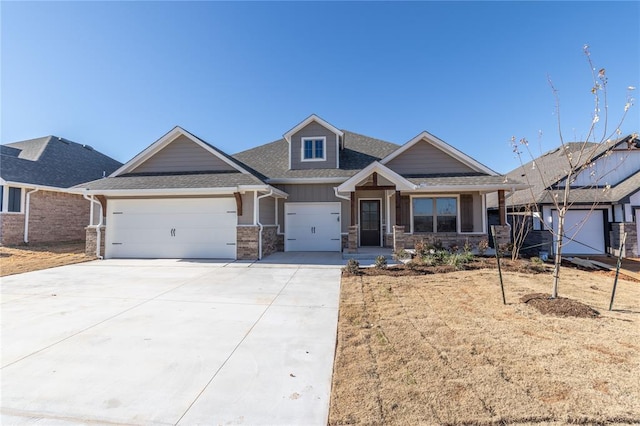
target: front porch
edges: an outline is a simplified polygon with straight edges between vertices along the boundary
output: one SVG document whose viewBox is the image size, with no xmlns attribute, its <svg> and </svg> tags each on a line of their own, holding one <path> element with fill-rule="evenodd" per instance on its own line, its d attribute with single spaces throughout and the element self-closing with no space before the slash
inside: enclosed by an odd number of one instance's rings
<svg viewBox="0 0 640 426">
<path fill-rule="evenodd" d="M 497 238 L 500 245 L 510 242 L 510 229 L 506 220 L 505 189 L 485 188 L 481 185 L 460 184 L 456 187 L 432 184 L 436 179 L 439 184 L 443 179 L 426 177 L 407 179 L 383 168 L 379 170 L 370 170 L 338 187 L 338 192 L 348 192 L 350 211 L 348 230 L 343 247 L 345 258 L 371 257 L 371 253 L 381 251 L 390 254 L 413 248 L 420 242 L 446 249 L 462 249 L 466 244 L 475 249 L 480 242 L 492 238 L 488 230 L 486 206 L 486 193 L 498 192 L 501 212 Z M 458 179 L 465 182 L 469 179 Z"/>
</svg>

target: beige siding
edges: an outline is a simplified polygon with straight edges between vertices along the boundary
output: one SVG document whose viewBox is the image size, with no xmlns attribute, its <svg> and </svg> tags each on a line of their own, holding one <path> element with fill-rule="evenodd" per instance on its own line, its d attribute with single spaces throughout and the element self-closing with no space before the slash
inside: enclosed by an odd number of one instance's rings
<svg viewBox="0 0 640 426">
<path fill-rule="evenodd" d="M 449 173 L 467 173 L 476 171 L 466 165 L 425 141 L 420 141 L 397 157 L 387 163 L 386 166 L 400 174 L 426 174 Z"/>
<path fill-rule="evenodd" d="M 341 232 L 345 233 L 348 232 L 350 213 L 350 205 L 349 201 L 335 197 L 333 187 L 337 185 L 325 184 L 309 184 L 305 185 L 293 184 L 277 185 L 278 188 L 284 191 L 290 195 L 286 200 L 278 199 L 278 222 L 281 232 L 285 232 L 284 217 L 284 202 L 341 202 Z"/>
<path fill-rule="evenodd" d="M 238 216 L 238 225 L 253 225 L 254 223 L 253 216 L 254 218 L 254 192 L 247 192 L 242 195 L 242 213 L 244 214 Z"/>
<path fill-rule="evenodd" d="M 262 225 L 271 225 L 275 224 L 275 198 L 271 197 L 267 197 L 260 200 L 259 209 L 259 220 Z"/>
<path fill-rule="evenodd" d="M 183 135 L 171 142 L 157 153 L 134 169 L 133 173 L 183 172 L 206 171 L 235 171 L 235 169 L 222 160 L 189 139 Z"/>
<path fill-rule="evenodd" d="M 338 167 L 336 154 L 337 152 L 338 136 L 328 129 L 315 122 L 311 122 L 291 137 L 290 149 L 291 167 L 292 170 L 303 169 L 332 169 Z M 326 161 L 309 161 L 305 162 L 301 161 L 302 155 L 302 137 L 326 137 L 325 152 Z"/>
</svg>

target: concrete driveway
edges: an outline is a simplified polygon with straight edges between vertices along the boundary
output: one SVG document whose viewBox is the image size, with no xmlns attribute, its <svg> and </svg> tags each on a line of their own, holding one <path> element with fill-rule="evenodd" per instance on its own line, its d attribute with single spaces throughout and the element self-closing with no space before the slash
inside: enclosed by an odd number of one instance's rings
<svg viewBox="0 0 640 426">
<path fill-rule="evenodd" d="M 337 322 L 340 272 L 337 257 L 335 266 L 168 260 L 108 260 L 68 266 L 2 278 L 1 291 L 1 423 L 5 425 L 22 424 L 199 424 L 323 424 L 327 422 Z"/>
</svg>

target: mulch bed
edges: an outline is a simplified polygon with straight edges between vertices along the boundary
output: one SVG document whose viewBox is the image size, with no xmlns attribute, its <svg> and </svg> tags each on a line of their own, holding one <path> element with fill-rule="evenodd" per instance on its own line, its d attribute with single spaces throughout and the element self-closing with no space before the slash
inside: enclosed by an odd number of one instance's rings
<svg viewBox="0 0 640 426">
<path fill-rule="evenodd" d="M 359 269 L 358 275 L 373 276 L 412 276 L 447 273 L 456 271 L 455 267 L 448 265 L 427 266 L 417 264 L 409 265 L 398 265 L 390 266 L 384 269 L 372 267 Z M 501 270 L 509 272 L 515 272 L 537 274 L 543 273 L 551 271 L 552 266 L 541 264 L 536 264 L 526 260 L 519 260 L 501 259 Z M 476 257 L 473 261 L 464 264 L 462 270 L 496 269 L 497 265 L 496 259 L 492 257 Z M 347 275 L 351 275 L 344 272 Z"/>
<path fill-rule="evenodd" d="M 531 293 L 520 298 L 521 302 L 526 304 L 535 308 L 543 314 L 564 317 L 595 318 L 599 317 L 599 312 L 580 302 L 570 299 L 562 297 L 558 297 L 553 300 L 549 294 L 541 293 Z"/>
</svg>

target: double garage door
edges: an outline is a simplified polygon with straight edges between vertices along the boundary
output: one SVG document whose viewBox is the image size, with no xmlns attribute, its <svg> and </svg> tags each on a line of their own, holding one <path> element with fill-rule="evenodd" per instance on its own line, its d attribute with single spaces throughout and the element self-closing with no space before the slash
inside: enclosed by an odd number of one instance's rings
<svg viewBox="0 0 640 426">
<path fill-rule="evenodd" d="M 106 258 L 211 258 L 236 259 L 236 236 L 237 216 L 235 198 L 176 198 L 172 199 L 110 199 L 107 204 L 107 220 L 105 248 Z"/>
</svg>

